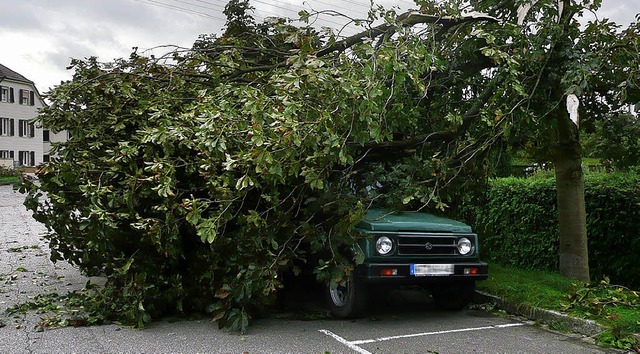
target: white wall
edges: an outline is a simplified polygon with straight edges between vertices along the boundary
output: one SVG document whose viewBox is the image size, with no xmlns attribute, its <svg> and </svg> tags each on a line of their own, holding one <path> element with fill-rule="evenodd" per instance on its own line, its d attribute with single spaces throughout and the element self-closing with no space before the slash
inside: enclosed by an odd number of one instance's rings
<svg viewBox="0 0 640 354">
<path fill-rule="evenodd" d="M 51 149 L 52 145 L 51 143 L 60 142 L 64 142 L 68 140 L 68 133 L 67 131 L 57 132 L 59 133 L 54 133 L 51 131 L 49 131 L 49 142 L 45 142 L 44 145 L 44 154 L 48 154 Z M 50 156 L 53 157 L 53 155 Z"/>
<path fill-rule="evenodd" d="M 14 91 L 14 103 L 0 101 L 0 118 L 10 118 L 14 119 L 14 136 L 0 136 L 0 150 L 5 150 L 14 151 L 14 161 L 19 161 L 19 151 L 35 151 L 35 164 L 37 165 L 43 162 L 43 156 L 45 153 L 43 141 L 43 128 L 36 125 L 34 137 L 19 137 L 19 120 L 23 119 L 29 120 L 37 116 L 39 108 L 44 106 L 36 90 L 35 97 L 34 106 L 20 104 L 20 89 L 35 91 L 35 88 L 29 84 L 6 79 L 0 82 L 0 86 L 12 87 Z"/>
<path fill-rule="evenodd" d="M 13 168 L 13 161 L 9 159 L 4 159 L 0 158 L 0 166 L 6 168 Z"/>
</svg>

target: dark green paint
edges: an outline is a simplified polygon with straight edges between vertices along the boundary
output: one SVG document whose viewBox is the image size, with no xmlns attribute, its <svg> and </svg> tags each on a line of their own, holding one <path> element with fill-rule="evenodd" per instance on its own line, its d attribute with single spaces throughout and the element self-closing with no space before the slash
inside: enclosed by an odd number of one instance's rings
<svg viewBox="0 0 640 354">
<path fill-rule="evenodd" d="M 437 216 L 431 214 L 418 212 L 391 212 L 381 209 L 370 209 L 366 214 L 364 219 L 356 227 L 364 231 L 388 231 L 392 232 L 403 231 L 436 232 L 467 233 L 472 233 L 471 227 L 463 223 L 446 218 Z"/>
</svg>

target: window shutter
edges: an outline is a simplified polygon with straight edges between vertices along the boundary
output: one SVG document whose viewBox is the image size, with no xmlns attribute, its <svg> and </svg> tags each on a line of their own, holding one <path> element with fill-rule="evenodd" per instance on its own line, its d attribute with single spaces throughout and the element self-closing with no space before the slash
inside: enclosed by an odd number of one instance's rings
<svg viewBox="0 0 640 354">
<path fill-rule="evenodd" d="M 35 93 L 34 91 L 30 91 L 30 97 L 29 95 L 30 102 L 30 106 L 34 106 L 35 104 Z"/>
<path fill-rule="evenodd" d="M 23 90 L 24 89 L 19 89 L 19 104 L 22 104 Z"/>
<path fill-rule="evenodd" d="M 30 132 L 29 137 L 34 137 L 35 135 L 35 125 L 32 123 L 33 124 L 29 124 L 29 130 L 30 128 L 29 134 Z"/>
<path fill-rule="evenodd" d="M 23 128 L 22 120 L 19 120 L 19 135 L 17 136 L 22 137 L 23 137 L 24 133 Z"/>
<path fill-rule="evenodd" d="M 35 153 L 36 152 L 32 151 L 30 153 L 30 158 L 29 165 L 31 166 L 35 166 Z"/>
<path fill-rule="evenodd" d="M 13 159 L 14 159 L 15 155 L 13 150 L 12 149 L 9 153 L 10 158 Z"/>
<path fill-rule="evenodd" d="M 14 90 L 11 86 L 11 88 L 9 88 L 10 92 L 9 102 L 12 103 L 16 102 L 15 101 L 14 96 Z"/>
<path fill-rule="evenodd" d="M 8 135 L 10 136 L 14 136 L 15 134 L 15 125 L 14 121 L 15 121 L 12 117 L 10 120 L 10 130 Z"/>
</svg>

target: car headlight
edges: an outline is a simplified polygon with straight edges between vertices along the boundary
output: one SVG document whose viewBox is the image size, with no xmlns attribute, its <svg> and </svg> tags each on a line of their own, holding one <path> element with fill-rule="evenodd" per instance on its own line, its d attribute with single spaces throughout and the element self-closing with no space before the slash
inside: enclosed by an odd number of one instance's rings
<svg viewBox="0 0 640 354">
<path fill-rule="evenodd" d="M 458 252 L 462 255 L 465 255 L 471 252 L 472 248 L 472 245 L 470 240 L 466 238 L 462 238 L 458 240 L 457 245 Z"/>
<path fill-rule="evenodd" d="M 388 237 L 384 236 L 377 238 L 376 245 L 376 251 L 381 255 L 385 255 L 389 254 L 392 250 L 393 248 L 393 244 L 392 240 Z"/>
</svg>

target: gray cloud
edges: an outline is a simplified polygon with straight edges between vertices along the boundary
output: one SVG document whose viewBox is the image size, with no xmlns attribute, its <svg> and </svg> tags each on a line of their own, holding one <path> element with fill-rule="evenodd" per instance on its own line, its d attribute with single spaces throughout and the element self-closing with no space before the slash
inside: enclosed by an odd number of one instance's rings
<svg viewBox="0 0 640 354">
<path fill-rule="evenodd" d="M 638 16 L 638 11 L 639 9 L 638 4 L 633 5 L 629 3 L 621 2 L 613 3 L 607 4 L 608 6 L 603 5 L 603 6 L 599 12 L 598 16 L 600 19 L 607 18 L 614 22 L 625 26 L 632 22 L 636 21 L 636 16 Z M 611 3 L 611 0 L 607 1 Z"/>
<path fill-rule="evenodd" d="M 42 14 L 46 18 L 52 18 L 67 19 L 71 22 L 75 21 L 88 22 L 94 24 L 108 24 L 115 27 L 124 26 L 130 26 L 133 24 L 144 26 L 156 22 L 159 18 L 156 11 L 153 9 L 131 0 L 111 0 L 107 1 L 99 0 L 57 0 L 54 2 L 47 2 L 41 3 L 35 11 Z"/>
<path fill-rule="evenodd" d="M 72 59 L 82 59 L 86 57 L 94 56 L 95 54 L 92 49 L 85 45 L 71 41 L 61 43 L 52 50 L 44 52 L 43 61 L 48 62 L 59 68 L 66 68 L 70 63 Z"/>
<path fill-rule="evenodd" d="M 15 2 L 9 6 L 3 6 L 0 12 L 0 30 L 30 30 L 39 27 L 39 21 L 31 3 L 25 2 Z"/>
</svg>

